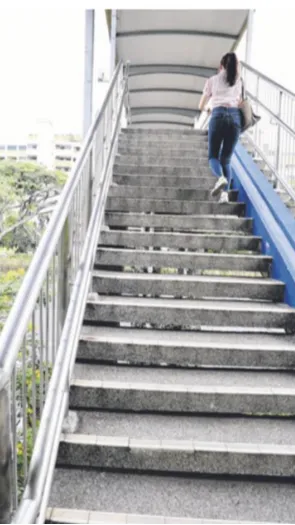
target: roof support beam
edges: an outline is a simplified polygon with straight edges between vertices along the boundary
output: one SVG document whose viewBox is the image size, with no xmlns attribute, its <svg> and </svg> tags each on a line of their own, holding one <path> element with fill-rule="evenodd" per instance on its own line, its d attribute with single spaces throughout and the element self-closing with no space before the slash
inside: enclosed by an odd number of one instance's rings
<svg viewBox="0 0 295 525">
<path fill-rule="evenodd" d="M 217 73 L 217 69 L 198 66 L 179 65 L 169 64 L 149 64 L 145 65 L 141 64 L 130 64 L 129 69 L 129 76 L 137 76 L 151 74 L 179 74 L 195 76 L 205 78 L 209 78 Z"/>
<path fill-rule="evenodd" d="M 182 108 L 175 107 L 155 106 L 154 107 L 150 106 L 145 106 L 147 107 L 132 107 L 131 110 L 131 115 L 148 114 L 162 113 L 179 115 L 194 118 L 200 113 L 196 109 Z"/>
<path fill-rule="evenodd" d="M 192 90 L 176 88 L 163 88 L 151 87 L 153 88 L 149 88 L 131 89 L 128 91 L 131 93 L 140 93 L 161 92 L 165 92 L 180 93 L 196 95 L 201 95 L 203 91 L 197 90 Z"/>
<path fill-rule="evenodd" d="M 219 38 L 231 40 L 236 40 L 240 35 L 215 32 L 194 30 L 178 30 L 172 29 L 174 30 L 165 29 L 167 30 L 143 30 L 129 31 L 117 32 L 117 37 L 120 38 L 130 37 L 145 36 L 154 36 L 158 35 L 163 36 L 170 35 L 174 36 L 181 35 L 188 36 L 186 35 L 193 36 L 199 36 L 213 38 Z"/>
</svg>

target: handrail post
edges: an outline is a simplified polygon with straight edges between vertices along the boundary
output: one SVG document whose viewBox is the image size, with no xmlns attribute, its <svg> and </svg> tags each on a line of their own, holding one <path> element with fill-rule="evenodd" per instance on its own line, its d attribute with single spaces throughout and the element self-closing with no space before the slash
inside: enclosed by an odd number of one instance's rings
<svg viewBox="0 0 295 525">
<path fill-rule="evenodd" d="M 124 77 L 126 84 L 127 88 L 126 89 L 125 101 L 126 117 L 127 125 L 128 127 L 131 123 L 130 101 L 129 84 L 129 75 L 130 61 L 127 61 L 124 70 Z"/>
<path fill-rule="evenodd" d="M 257 73 L 256 90 L 256 99 L 259 100 L 259 87 L 260 81 L 259 83 L 260 78 L 258 74 Z M 256 125 L 255 127 L 254 134 L 256 144 L 258 140 L 258 128 Z M 259 108 L 257 103 L 256 105 L 256 113 L 260 112 L 259 111 Z"/>
<path fill-rule="evenodd" d="M 3 524 L 10 523 L 12 511 L 12 443 L 11 418 L 10 381 L 5 381 L 0 391 L 0 523 Z M 4 372 L 0 371 L 0 375 Z"/>
<path fill-rule="evenodd" d="M 276 171 L 279 171 L 280 160 L 281 146 L 281 127 L 279 123 L 277 125 L 277 145 L 276 150 L 275 165 Z M 279 94 L 278 113 L 278 117 L 281 118 L 283 92 L 280 90 Z M 278 186 L 277 180 L 275 182 L 275 186 L 273 187 L 277 188 Z"/>
<path fill-rule="evenodd" d="M 61 334 L 64 322 L 66 316 L 69 294 L 70 283 L 69 282 L 70 275 L 69 274 L 70 253 L 69 238 L 69 221 L 67 220 L 64 227 L 59 245 L 58 252 L 58 299 L 57 297 L 58 305 L 58 322 L 60 333 Z"/>
</svg>

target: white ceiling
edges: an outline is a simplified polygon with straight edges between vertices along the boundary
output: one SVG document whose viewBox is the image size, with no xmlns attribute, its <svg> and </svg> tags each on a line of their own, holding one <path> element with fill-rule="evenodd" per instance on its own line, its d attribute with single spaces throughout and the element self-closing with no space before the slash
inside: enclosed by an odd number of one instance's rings
<svg viewBox="0 0 295 525">
<path fill-rule="evenodd" d="M 117 58 L 130 63 L 130 78 L 129 85 L 132 122 L 149 121 L 181 123 L 185 117 L 185 123 L 193 125 L 200 97 L 199 91 L 203 90 L 205 80 L 217 70 L 222 55 L 234 48 L 246 24 L 248 10 L 117 10 L 116 44 Z"/>
</svg>

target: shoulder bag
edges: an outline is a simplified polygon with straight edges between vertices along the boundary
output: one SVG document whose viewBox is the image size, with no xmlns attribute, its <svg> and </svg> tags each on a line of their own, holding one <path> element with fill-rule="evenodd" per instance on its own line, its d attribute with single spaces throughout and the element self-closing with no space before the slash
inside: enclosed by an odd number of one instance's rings
<svg viewBox="0 0 295 525">
<path fill-rule="evenodd" d="M 255 114 L 248 98 L 246 97 L 245 92 L 244 82 L 242 78 L 241 77 L 242 89 L 242 101 L 239 107 L 240 110 L 242 114 L 242 132 L 246 131 L 249 128 L 253 126 L 257 123 L 258 123 L 261 118 L 261 117 Z"/>
</svg>

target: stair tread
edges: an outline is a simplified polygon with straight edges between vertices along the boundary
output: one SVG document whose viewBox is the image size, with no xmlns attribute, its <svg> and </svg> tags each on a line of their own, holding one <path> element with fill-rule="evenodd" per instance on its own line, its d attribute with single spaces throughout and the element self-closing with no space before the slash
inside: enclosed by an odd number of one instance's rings
<svg viewBox="0 0 295 525">
<path fill-rule="evenodd" d="M 254 278 L 240 277 L 206 276 L 190 275 L 168 274 L 139 273 L 110 271 L 104 270 L 93 270 L 92 275 L 95 277 L 105 278 L 103 277 L 111 278 L 143 281 L 147 280 L 152 281 L 196 282 L 209 283 L 231 283 L 244 284 L 273 286 L 284 285 L 282 281 L 270 278 Z"/>
<path fill-rule="evenodd" d="M 295 507 L 295 489 L 294 485 L 282 482 L 242 481 L 231 480 L 190 478 L 182 476 L 153 476 L 133 474 L 102 472 L 75 468 L 70 470 L 58 468 L 55 473 L 50 505 L 61 507 L 97 510 L 105 512 L 112 512 L 144 514 L 205 519 L 243 520 L 247 522 L 253 521 L 294 523 Z"/>
<path fill-rule="evenodd" d="M 257 301 L 258 302 L 246 301 L 241 302 L 232 300 L 192 300 L 188 299 L 152 298 L 139 297 L 119 296 L 101 296 L 96 300 L 89 299 L 87 304 L 100 305 L 109 305 L 113 304 L 139 307 L 143 306 L 153 308 L 153 307 L 172 308 L 185 309 L 200 310 L 204 309 L 209 310 L 215 310 L 230 311 L 234 310 L 238 311 L 284 313 L 295 313 L 295 309 L 285 303 L 272 303 Z"/>
<path fill-rule="evenodd" d="M 104 228 L 100 231 L 105 234 L 121 233 L 125 235 L 132 236 L 142 235 L 147 237 L 151 235 L 155 237 L 161 237 L 165 235 L 172 238 L 181 238 L 185 239 L 189 237 L 196 238 L 214 238 L 218 239 L 222 238 L 227 239 L 245 239 L 243 238 L 259 240 L 263 239 L 259 236 L 252 235 L 249 233 L 244 234 L 235 232 L 231 234 L 219 232 L 217 233 L 213 233 L 209 230 L 208 232 L 202 233 L 190 232 L 192 233 L 176 232 L 157 232 L 133 231 L 129 230 L 123 231 L 115 227 L 111 230 Z"/>
<path fill-rule="evenodd" d="M 166 389 L 174 391 L 176 384 L 185 389 L 189 386 L 204 391 L 216 392 L 224 389 L 227 391 L 243 391 L 243 389 L 257 391 L 277 389 L 288 389 L 295 396 L 295 388 L 294 373 L 290 372 L 254 371 L 224 370 L 188 369 L 177 369 L 164 367 L 154 368 L 135 366 L 127 366 L 105 365 L 89 363 L 76 363 L 74 368 L 73 383 L 77 385 L 80 381 L 85 382 L 101 382 L 124 383 L 127 389 L 132 384 L 142 389 L 148 385 L 155 385 L 157 388 L 162 386 Z"/>
<path fill-rule="evenodd" d="M 153 330 L 146 330 L 126 328 L 114 328 L 90 326 L 82 326 L 81 339 L 98 342 L 103 341 L 134 344 L 175 346 L 186 347 L 195 347 L 232 348 L 245 349 L 258 348 L 264 350 L 284 350 L 295 351 L 295 340 L 293 336 L 260 334 L 243 334 L 242 339 L 239 334 L 235 333 L 205 332 L 185 332 Z"/>
<path fill-rule="evenodd" d="M 230 259 L 231 258 L 236 258 L 242 260 L 248 259 L 272 261 L 272 257 L 267 255 L 257 254 L 243 254 L 221 253 L 213 253 L 193 251 L 189 251 L 181 252 L 178 250 L 169 250 L 169 252 L 162 250 L 158 250 L 154 251 L 154 255 L 165 256 L 170 255 L 191 256 L 219 258 L 222 257 Z M 148 254 L 153 253 L 143 249 L 134 248 L 123 248 L 125 249 L 109 246 L 107 247 L 98 247 L 98 251 L 103 252 L 119 253 L 123 252 L 125 253 L 144 254 Z"/>
<path fill-rule="evenodd" d="M 159 439 L 164 440 L 193 440 L 201 443 L 210 442 L 210 446 L 216 442 L 242 444 L 276 445 L 291 446 L 292 455 L 295 451 L 295 420 L 271 418 L 267 419 L 244 417 L 224 417 L 192 415 L 146 414 L 78 410 L 69 416 L 75 421 L 75 427 L 69 431 L 79 434 L 89 434 L 113 437 L 125 437 L 149 440 Z"/>
</svg>

